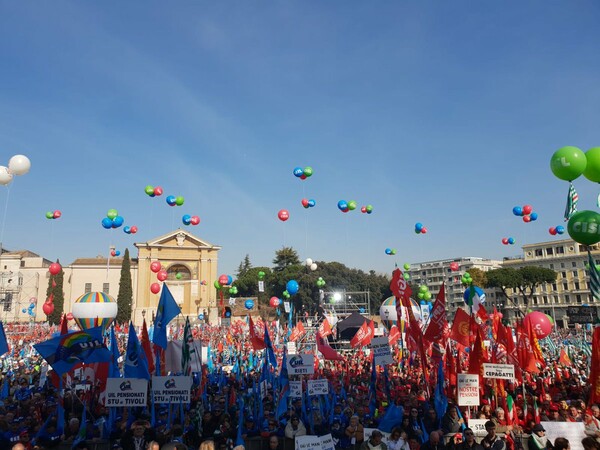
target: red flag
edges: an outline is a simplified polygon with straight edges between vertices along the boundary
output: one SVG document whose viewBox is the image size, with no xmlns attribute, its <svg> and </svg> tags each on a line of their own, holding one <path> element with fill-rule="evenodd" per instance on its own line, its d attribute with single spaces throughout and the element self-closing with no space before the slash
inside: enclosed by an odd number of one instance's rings
<svg viewBox="0 0 600 450">
<path fill-rule="evenodd" d="M 534 356 L 539 364 L 543 367 L 545 367 L 545 362 L 541 348 L 538 341 L 537 334 L 530 320 L 523 320 L 529 337 L 529 341 L 531 342 L 532 349 Z"/>
<path fill-rule="evenodd" d="M 327 341 L 327 339 L 317 335 L 316 338 L 317 349 L 323 356 L 325 360 L 331 360 L 344 361 L 344 357 L 331 347 Z"/>
<path fill-rule="evenodd" d="M 470 352 L 469 359 L 469 367 L 467 373 L 480 375 L 480 382 L 483 375 L 483 368 L 482 364 L 486 361 L 486 358 L 481 337 L 479 329 L 476 334 L 475 342 Z"/>
<path fill-rule="evenodd" d="M 265 349 L 266 347 L 265 341 L 257 335 L 253 320 L 252 319 L 251 315 L 249 315 L 249 329 L 250 341 L 252 345 L 252 346 L 255 351 Z"/>
<path fill-rule="evenodd" d="M 493 311 L 492 318 L 492 336 L 494 340 L 498 340 L 498 333 L 499 327 L 501 324 L 501 315 L 497 310 L 495 306 Z"/>
<path fill-rule="evenodd" d="M 558 362 L 564 366 L 568 367 L 572 367 L 572 363 L 565 349 L 561 348 L 560 354 Z"/>
<path fill-rule="evenodd" d="M 487 322 L 489 319 L 489 317 L 485 308 L 483 305 L 484 304 L 479 304 L 479 306 L 477 310 L 477 316 L 481 319 L 483 323 Z"/>
<path fill-rule="evenodd" d="M 332 334 L 332 330 L 327 318 L 325 318 L 321 323 L 319 326 L 318 331 L 318 335 L 319 335 L 324 338 Z"/>
<path fill-rule="evenodd" d="M 141 346 L 144 351 L 148 364 L 149 372 L 154 375 L 155 372 L 155 367 L 154 356 L 152 352 L 152 349 L 147 329 L 145 318 L 143 320 L 143 324 L 140 342 Z"/>
<path fill-rule="evenodd" d="M 395 344 L 400 338 L 400 333 L 398 327 L 394 324 L 390 329 L 388 338 L 390 346 Z"/>
<path fill-rule="evenodd" d="M 370 321 L 365 321 L 361 326 L 353 338 L 351 339 L 350 344 L 352 348 L 361 347 L 368 345 L 371 341 L 374 334 L 374 325 L 372 322 L 369 324 Z"/>
<path fill-rule="evenodd" d="M 65 314 L 64 313 L 61 317 L 60 330 L 60 336 L 68 334 L 68 320 Z"/>
<path fill-rule="evenodd" d="M 592 341 L 591 366 L 590 375 L 589 379 L 591 384 L 589 403 L 591 405 L 596 403 L 600 403 L 600 327 L 596 326 L 594 329 Z"/>
<path fill-rule="evenodd" d="M 429 324 L 423 338 L 429 343 L 438 342 L 443 338 L 444 330 L 448 325 L 446 317 L 445 296 L 445 286 L 443 282 L 437 296 L 432 311 Z"/>
<path fill-rule="evenodd" d="M 455 315 L 450 335 L 449 337 L 467 348 L 469 346 L 470 326 L 472 319 L 462 308 L 458 308 Z"/>
<path fill-rule="evenodd" d="M 536 357 L 535 357 L 529 335 L 525 326 L 522 320 L 518 320 L 516 325 L 517 343 L 517 350 L 518 364 L 522 369 L 531 373 L 539 373 L 539 370 L 536 365 Z"/>
<path fill-rule="evenodd" d="M 298 321 L 296 326 L 293 328 L 289 338 L 289 341 L 295 341 L 306 332 L 305 331 L 302 321 Z"/>
<path fill-rule="evenodd" d="M 401 270 L 397 268 L 393 271 L 392 278 L 390 285 L 390 289 L 394 295 L 397 301 L 396 307 L 399 311 L 399 304 L 398 300 L 400 300 L 403 306 L 410 308 L 411 304 L 410 297 L 412 293 L 412 289 L 404 278 Z M 400 315 L 398 315 L 398 320 L 400 320 Z"/>
</svg>

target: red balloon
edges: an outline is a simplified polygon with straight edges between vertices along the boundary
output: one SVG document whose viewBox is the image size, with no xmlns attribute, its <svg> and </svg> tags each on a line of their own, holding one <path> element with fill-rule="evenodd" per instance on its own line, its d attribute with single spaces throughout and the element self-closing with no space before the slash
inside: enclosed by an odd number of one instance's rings
<svg viewBox="0 0 600 450">
<path fill-rule="evenodd" d="M 304 208 L 308 208 L 309 206 L 309 200 L 305 198 L 304 197 L 301 201 L 301 203 Z"/>
<path fill-rule="evenodd" d="M 538 339 L 542 339 L 548 336 L 552 331 L 552 325 L 550 321 L 546 315 L 538 311 L 533 312 L 529 313 L 525 316 L 524 320 L 530 322 L 532 328 L 535 332 Z"/>
<path fill-rule="evenodd" d="M 61 265 L 58 263 L 52 263 L 49 267 L 49 271 L 51 275 L 56 275 L 60 273 L 62 269 Z"/>
<path fill-rule="evenodd" d="M 73 316 L 72 312 L 68 312 L 66 316 L 67 320 L 73 320 L 74 316 Z"/>
<path fill-rule="evenodd" d="M 502 240 L 502 244 L 507 245 L 509 244 L 509 242 L 508 238 L 503 238 Z"/>
<path fill-rule="evenodd" d="M 115 257 L 116 255 L 116 251 L 114 250 L 111 251 L 111 256 Z"/>
<path fill-rule="evenodd" d="M 557 234 L 556 228 L 555 227 L 551 227 L 550 229 L 549 227 L 549 233 L 554 236 L 555 235 Z"/>
<path fill-rule="evenodd" d="M 151 263 L 150 268 L 152 272 L 157 273 L 161 270 L 161 263 L 157 261 L 155 261 Z"/>
<path fill-rule="evenodd" d="M 452 262 L 450 265 L 450 269 L 453 271 L 458 271 L 459 269 L 459 264 L 456 262 Z"/>
<path fill-rule="evenodd" d="M 46 313 L 47 317 L 49 315 L 54 311 L 54 307 L 53 303 L 49 303 L 47 302 L 43 305 L 42 309 L 45 315 Z"/>
<path fill-rule="evenodd" d="M 303 174 L 303 175 L 300 176 L 301 181 L 302 180 L 304 180 L 308 177 L 307 176 Z"/>
<path fill-rule="evenodd" d="M 533 207 L 530 205 L 525 205 L 522 207 L 522 211 L 524 215 L 528 215 L 532 213 L 533 211 Z"/>
<path fill-rule="evenodd" d="M 426 234 L 428 230 L 426 229 L 428 228 L 424 227 L 421 229 L 421 233 L 424 234 Z"/>
<path fill-rule="evenodd" d="M 287 210 L 283 209 L 278 212 L 278 219 L 284 222 L 288 220 L 289 218 L 289 213 Z"/>
<path fill-rule="evenodd" d="M 157 279 L 162 282 L 166 280 L 168 276 L 167 272 L 164 270 L 160 270 L 157 274 Z"/>
<path fill-rule="evenodd" d="M 192 216 L 190 220 L 191 225 L 198 225 L 200 222 L 200 220 L 199 216 Z"/>
<path fill-rule="evenodd" d="M 362 207 L 361 208 L 361 213 L 366 213 L 367 211 L 366 207 L 364 206 Z"/>
<path fill-rule="evenodd" d="M 163 188 L 159 186 L 155 187 L 153 192 L 155 196 L 161 196 L 163 193 Z"/>
<path fill-rule="evenodd" d="M 526 224 L 527 223 L 531 222 L 531 217 L 529 215 L 525 215 L 524 217 L 523 215 L 523 220 Z"/>
<path fill-rule="evenodd" d="M 57 210 L 56 209 L 53 213 L 53 218 L 56 219 L 60 218 L 62 214 L 61 211 Z"/>
<path fill-rule="evenodd" d="M 137 233 L 138 229 L 138 227 L 136 226 L 131 226 L 130 229 L 130 233 L 133 234 Z"/>
<path fill-rule="evenodd" d="M 224 275 L 220 275 L 218 281 L 220 285 L 225 286 L 229 284 L 229 278 L 227 275 L 223 274 Z"/>
<path fill-rule="evenodd" d="M 278 297 L 273 296 L 273 297 L 270 298 L 270 306 L 273 307 L 277 307 L 279 305 L 279 301 L 280 301 Z"/>
<path fill-rule="evenodd" d="M 152 283 L 150 287 L 151 292 L 154 294 L 158 294 L 160 291 L 160 287 L 159 283 Z"/>
</svg>

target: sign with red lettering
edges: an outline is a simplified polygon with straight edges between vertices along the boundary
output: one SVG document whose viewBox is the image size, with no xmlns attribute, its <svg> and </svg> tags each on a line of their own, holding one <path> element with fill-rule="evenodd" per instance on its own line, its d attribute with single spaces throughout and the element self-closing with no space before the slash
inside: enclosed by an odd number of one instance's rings
<svg viewBox="0 0 600 450">
<path fill-rule="evenodd" d="M 479 374 L 458 374 L 457 386 L 458 390 L 458 406 L 480 406 L 479 383 Z"/>
</svg>

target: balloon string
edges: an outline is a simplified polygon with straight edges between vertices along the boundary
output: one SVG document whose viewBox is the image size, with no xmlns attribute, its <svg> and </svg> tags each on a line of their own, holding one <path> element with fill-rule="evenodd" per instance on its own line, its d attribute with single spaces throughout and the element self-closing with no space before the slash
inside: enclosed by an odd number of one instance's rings
<svg viewBox="0 0 600 450">
<path fill-rule="evenodd" d="M 7 211 L 9 202 L 10 192 L 10 188 L 11 187 L 7 186 L 7 193 L 3 215 L 1 228 L 0 233 L 0 256 L 1 258 L 2 249 L 2 245 L 5 228 L 5 226 L 7 215 Z"/>
</svg>

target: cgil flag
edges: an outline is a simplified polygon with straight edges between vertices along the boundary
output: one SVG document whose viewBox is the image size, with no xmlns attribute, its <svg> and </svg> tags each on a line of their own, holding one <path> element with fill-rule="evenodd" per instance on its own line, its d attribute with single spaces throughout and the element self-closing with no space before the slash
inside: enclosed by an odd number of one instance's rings
<svg viewBox="0 0 600 450">
<path fill-rule="evenodd" d="M 167 348 L 167 327 L 170 321 L 182 312 L 181 311 L 166 284 L 163 284 L 162 290 L 158 305 L 154 323 L 154 328 L 152 338 L 153 343 L 164 350 Z"/>
</svg>

